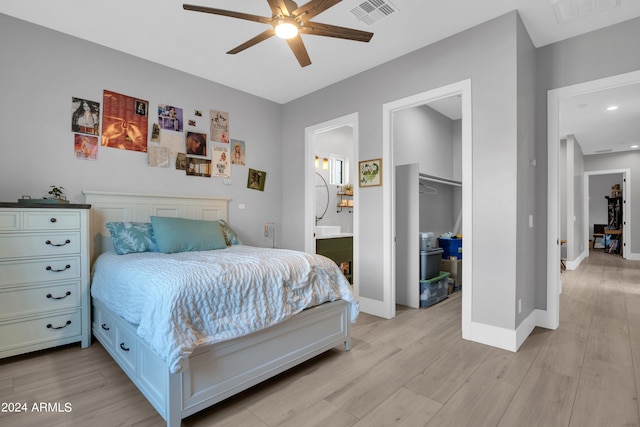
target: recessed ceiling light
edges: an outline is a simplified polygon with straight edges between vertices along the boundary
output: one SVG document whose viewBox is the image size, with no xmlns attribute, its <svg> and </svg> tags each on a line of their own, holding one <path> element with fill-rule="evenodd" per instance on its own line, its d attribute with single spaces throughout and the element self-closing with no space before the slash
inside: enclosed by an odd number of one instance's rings
<svg viewBox="0 0 640 427">
<path fill-rule="evenodd" d="M 639 148 L 640 146 L 638 145 L 633 145 L 629 148 L 636 149 L 634 148 Z"/>
<path fill-rule="evenodd" d="M 608 111 L 613 111 L 618 109 L 618 106 L 614 105 L 610 106 L 605 109 Z"/>
</svg>

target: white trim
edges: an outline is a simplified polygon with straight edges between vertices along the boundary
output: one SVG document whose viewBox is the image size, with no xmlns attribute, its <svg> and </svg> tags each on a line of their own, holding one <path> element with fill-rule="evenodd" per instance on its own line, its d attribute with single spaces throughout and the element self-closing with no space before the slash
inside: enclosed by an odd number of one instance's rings
<svg viewBox="0 0 640 427">
<path fill-rule="evenodd" d="M 583 94 L 640 82 L 640 71 L 627 73 L 551 90 L 548 91 L 548 184 L 547 193 L 548 197 L 547 204 L 548 219 L 547 238 L 547 305 L 546 310 L 540 310 L 539 327 L 544 323 L 549 329 L 556 329 L 559 325 L 559 310 L 560 272 L 558 267 L 559 251 L 557 240 L 560 236 L 559 227 L 559 156 L 559 105 L 561 99 Z"/>
<path fill-rule="evenodd" d="M 537 318 L 539 313 L 534 309 L 520 324 L 516 330 L 513 330 L 475 322 L 471 322 L 470 327 L 473 337 L 473 341 L 499 348 L 509 351 L 516 352 L 538 324 Z"/>
<path fill-rule="evenodd" d="M 465 258 L 463 265 L 463 275 L 465 279 L 462 297 L 462 336 L 466 339 L 475 340 L 471 325 L 472 314 L 473 276 L 472 272 L 473 260 L 473 245 L 472 222 L 473 215 L 472 192 L 472 115 L 471 80 L 468 79 L 388 103 L 383 105 L 383 148 L 382 155 L 384 159 L 383 166 L 383 231 L 382 242 L 384 271 L 383 272 L 383 299 L 382 303 L 384 317 L 395 317 L 395 232 L 395 177 L 394 145 L 393 138 L 393 117 L 395 112 L 408 108 L 423 105 L 435 100 L 455 95 L 462 94 L 462 199 L 463 221 L 462 227 L 463 241 L 463 251 Z"/>
<path fill-rule="evenodd" d="M 359 134 L 358 113 L 352 113 L 350 114 L 305 128 L 305 144 L 304 148 L 305 174 L 305 183 L 304 236 L 305 251 L 309 253 L 315 253 L 314 222 L 314 218 L 315 192 L 309 190 L 315 182 L 315 159 L 315 139 L 318 134 L 345 126 L 350 126 L 353 130 L 353 150 L 354 156 L 353 163 L 357 165 L 357 159 L 359 155 Z M 359 272 L 360 268 L 359 255 L 359 240 L 358 236 L 359 224 L 359 211 L 356 207 L 353 212 L 353 285 L 355 294 L 359 296 Z M 358 186 L 354 184 L 353 188 L 354 192 L 353 196 L 354 206 L 358 207 L 359 191 Z M 374 314 L 364 310 L 361 311 Z"/>
<path fill-rule="evenodd" d="M 578 255 L 575 260 L 567 260 L 565 261 L 565 265 L 567 270 L 574 270 L 578 268 L 578 267 L 587 256 L 588 258 L 588 245 L 586 245 L 584 250 Z"/>
</svg>

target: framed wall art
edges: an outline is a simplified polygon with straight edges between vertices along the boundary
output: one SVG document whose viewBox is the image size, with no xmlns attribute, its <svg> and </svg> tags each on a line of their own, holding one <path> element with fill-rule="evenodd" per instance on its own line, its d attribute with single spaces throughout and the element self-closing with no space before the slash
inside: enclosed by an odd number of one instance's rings
<svg viewBox="0 0 640 427">
<path fill-rule="evenodd" d="M 250 168 L 248 172 L 248 179 L 247 188 L 262 191 L 264 191 L 265 184 L 266 178 L 266 172 L 262 171 L 255 170 Z"/>
<path fill-rule="evenodd" d="M 361 161 L 359 163 L 359 186 L 362 187 L 382 186 L 382 159 L 380 158 L 376 159 Z"/>
</svg>

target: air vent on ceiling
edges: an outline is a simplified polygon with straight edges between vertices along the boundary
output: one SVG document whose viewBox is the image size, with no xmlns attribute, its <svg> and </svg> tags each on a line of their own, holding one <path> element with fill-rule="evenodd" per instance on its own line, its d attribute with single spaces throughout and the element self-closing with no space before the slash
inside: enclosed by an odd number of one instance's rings
<svg viewBox="0 0 640 427">
<path fill-rule="evenodd" d="M 398 9 L 387 0 L 368 0 L 361 3 L 356 7 L 350 10 L 350 13 L 354 15 L 358 20 L 368 25 L 372 25 L 398 11 Z"/>
<path fill-rule="evenodd" d="M 603 149 L 601 150 L 596 150 L 595 153 L 600 153 L 598 154 L 603 153 L 611 152 L 614 150 L 610 149 Z"/>
<path fill-rule="evenodd" d="M 554 7 L 557 19 L 560 24 L 562 24 L 587 16 L 615 7 L 619 6 L 620 0 L 550 0 L 550 2 Z"/>
</svg>

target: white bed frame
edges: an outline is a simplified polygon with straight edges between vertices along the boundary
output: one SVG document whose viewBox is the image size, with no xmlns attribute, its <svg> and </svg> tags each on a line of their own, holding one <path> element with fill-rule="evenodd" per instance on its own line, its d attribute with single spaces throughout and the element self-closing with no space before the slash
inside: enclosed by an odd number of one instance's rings
<svg viewBox="0 0 640 427">
<path fill-rule="evenodd" d="M 183 372 L 171 374 L 166 364 L 136 335 L 135 327 L 95 300 L 92 305 L 92 330 L 94 335 L 165 420 L 168 427 L 180 427 L 182 419 L 288 369 L 336 346 L 344 344 L 347 351 L 350 347 L 349 305 L 343 301 L 331 302 L 306 310 L 295 317 L 265 330 L 240 338 L 197 349 L 189 359 Z M 167 196 L 84 191 L 87 204 L 91 204 L 91 257 L 92 263 L 99 254 L 112 248 L 111 240 L 105 224 L 111 221 L 149 222 L 152 215 L 212 220 L 227 219 L 227 199 L 189 196 Z"/>
</svg>

